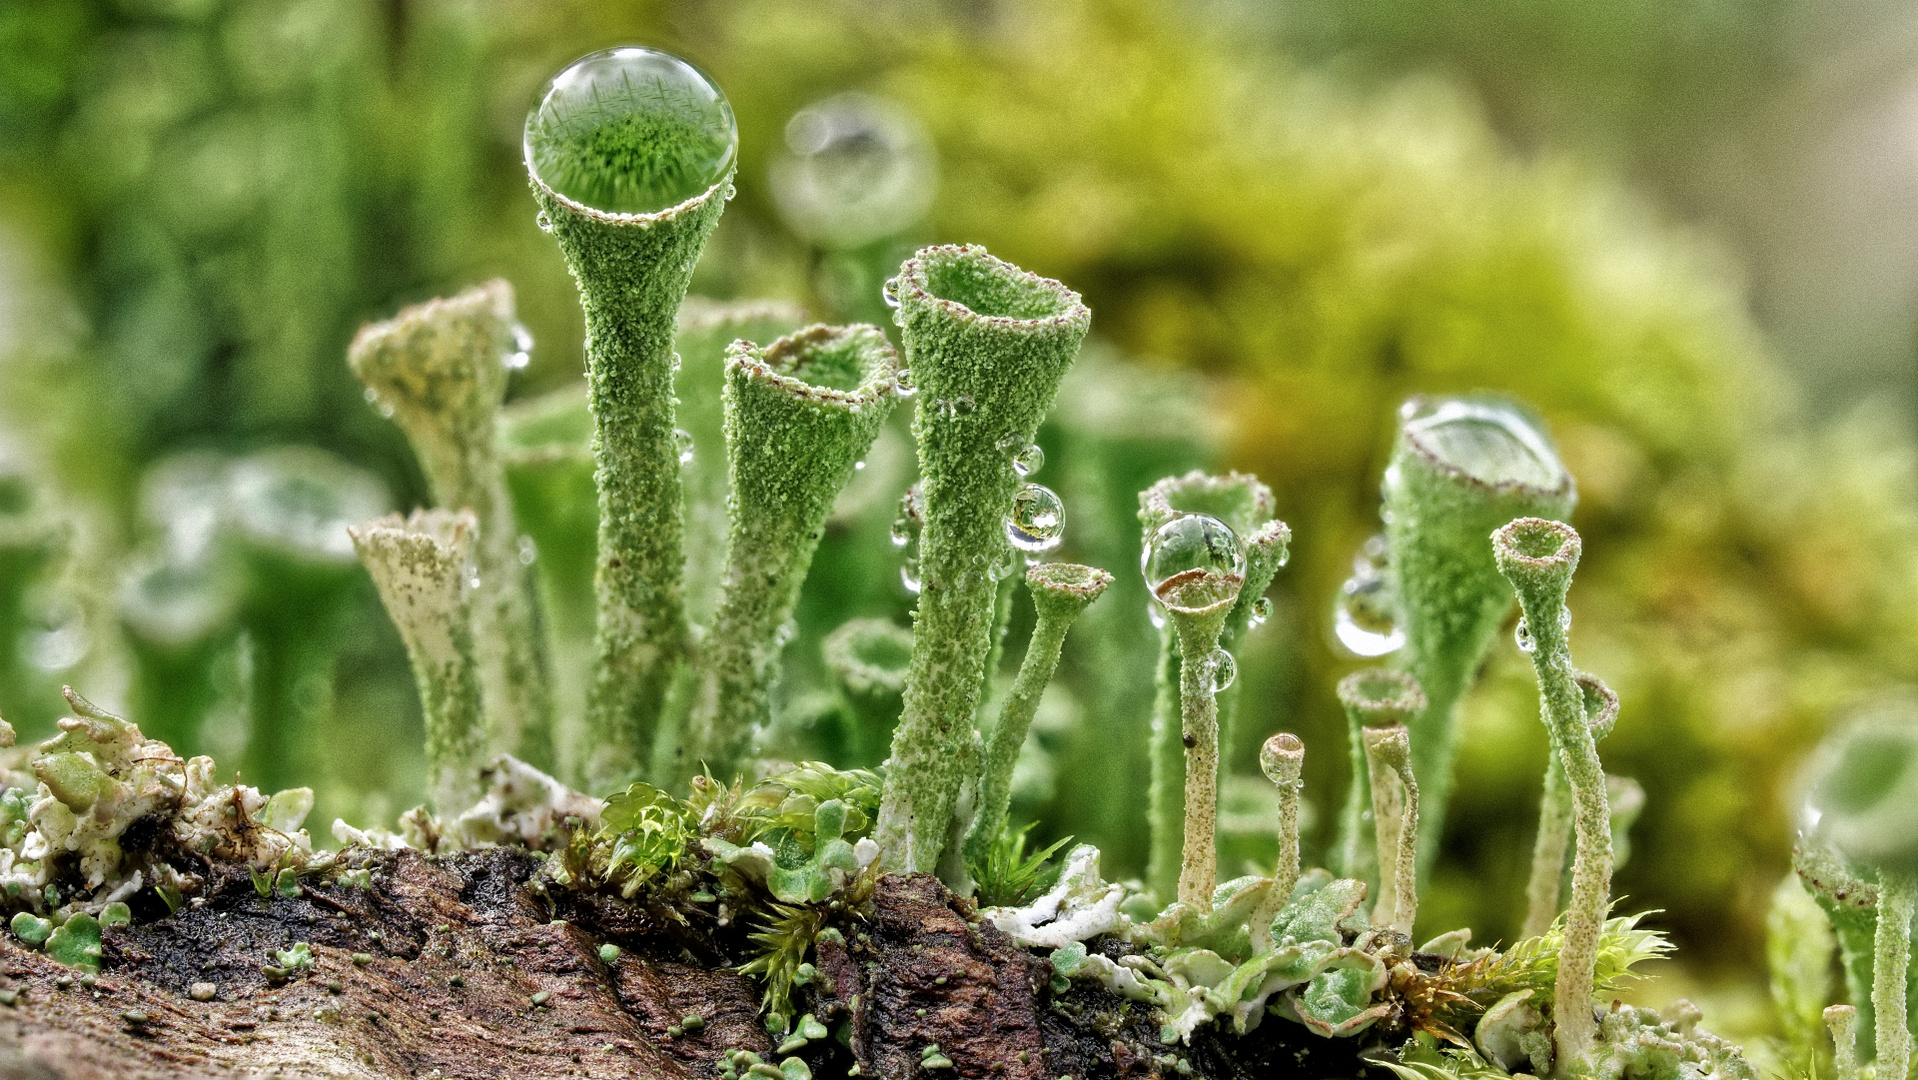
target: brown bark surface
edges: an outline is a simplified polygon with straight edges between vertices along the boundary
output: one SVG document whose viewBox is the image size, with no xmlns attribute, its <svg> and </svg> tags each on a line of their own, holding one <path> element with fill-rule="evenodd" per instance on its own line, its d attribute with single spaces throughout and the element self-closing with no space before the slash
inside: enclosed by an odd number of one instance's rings
<svg viewBox="0 0 1918 1080">
<path fill-rule="evenodd" d="M 660 911 L 600 894 L 547 894 L 536 885 L 537 860 L 523 852 L 500 850 L 433 860 L 408 851 L 379 857 L 370 889 L 311 883 L 297 899 L 262 899 L 245 877 L 232 877 L 194 907 L 106 933 L 102 973 L 90 982 L 6 936 L 0 944 L 0 985 L 19 994 L 11 1008 L 0 1004 L 0 1080 L 133 1080 L 254 1076 L 402 1078 L 706 1078 L 723 1052 L 742 1048 L 778 1059 L 759 1021 L 760 986 L 734 972 L 748 927 L 721 925 L 711 913 Z M 819 1080 L 858 1073 L 893 1080 L 980 1078 L 1103 1080 L 1188 1074 L 1201 1077 L 1356 1076 L 1353 1040 L 1324 1040 L 1276 1020 L 1241 1039 L 1203 1028 L 1190 1046 L 1162 1046 L 1154 1011 L 1083 984 L 1053 994 L 1047 961 L 1019 947 L 928 875 L 883 878 L 867 915 L 842 921 L 843 942 L 822 941 L 816 960 L 823 976 L 800 1007 L 849 1032 L 850 1048 L 827 1038 L 798 1051 Z M 276 984 L 262 972 L 276 950 L 308 942 L 315 965 Z M 927 1047 L 935 1043 L 952 1068 L 925 1068 Z M 189 996 L 194 983 L 214 983 L 217 996 L 203 1003 Z M 610 941 L 624 950 L 611 966 L 600 962 L 598 949 Z M 690 1014 L 702 1018 L 697 1031 L 667 1032 Z"/>
</svg>

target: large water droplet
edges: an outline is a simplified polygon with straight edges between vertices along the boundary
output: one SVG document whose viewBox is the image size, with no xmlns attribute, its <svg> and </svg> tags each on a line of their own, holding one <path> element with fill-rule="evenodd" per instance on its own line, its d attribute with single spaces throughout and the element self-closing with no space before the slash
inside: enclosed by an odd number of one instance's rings
<svg viewBox="0 0 1918 1080">
<path fill-rule="evenodd" d="M 1403 647 L 1407 636 L 1397 621 L 1396 607 L 1389 581 L 1380 574 L 1349 578 L 1341 588 L 1335 611 L 1334 632 L 1342 645 L 1356 656 L 1373 657 L 1387 655 Z"/>
<path fill-rule="evenodd" d="M 785 126 L 785 151 L 771 163 L 770 177 L 775 203 L 792 231 L 823 247 L 841 250 L 860 246 L 907 229 L 924 216 L 936 191 L 936 165 L 930 139 L 912 115 L 889 100 L 847 92 L 810 105 L 797 112 Z"/>
<path fill-rule="evenodd" d="M 1404 426 L 1404 436 L 1438 461 L 1489 485 L 1518 485 L 1550 491 L 1558 490 L 1566 481 L 1566 473 L 1547 437 L 1535 422 L 1510 404 L 1489 400 L 1443 399 L 1419 405 Z"/>
<path fill-rule="evenodd" d="M 679 462 L 683 464 L 690 464 L 694 458 L 694 443 L 693 436 L 685 430 L 676 428 L 673 432 L 673 439 Z"/>
<path fill-rule="evenodd" d="M 737 130 L 731 107 L 719 89 L 697 69 L 670 54 L 643 47 L 622 47 L 585 56 L 552 79 L 526 123 L 524 154 L 531 172 L 552 191 L 600 212 L 641 215 L 663 210 L 699 196 L 720 182 L 732 167 L 737 149 Z"/>
<path fill-rule="evenodd" d="M 1225 690 L 1234 682 L 1237 673 L 1236 662 L 1231 653 L 1223 648 L 1214 651 L 1208 659 L 1206 669 L 1212 691 L 1216 694 Z"/>
<path fill-rule="evenodd" d="M 1207 515 L 1189 514 L 1173 518 L 1159 527 L 1148 541 L 1142 554 L 1141 567 L 1148 587 L 1156 596 L 1160 585 L 1177 574 L 1196 569 L 1223 574 L 1242 576 L 1245 569 L 1245 557 L 1238 535 L 1223 522 Z"/>
<path fill-rule="evenodd" d="M 1011 511 L 1005 520 L 1007 539 L 1018 549 L 1029 552 L 1042 552 L 1056 547 L 1061 540 L 1064 526 L 1064 506 L 1058 495 L 1042 485 L 1028 484 L 1015 495 Z"/>
<path fill-rule="evenodd" d="M 1363 543 L 1353 558 L 1353 575 L 1358 576 L 1383 574 L 1390 564 L 1389 542 L 1385 534 L 1375 534 Z"/>
</svg>

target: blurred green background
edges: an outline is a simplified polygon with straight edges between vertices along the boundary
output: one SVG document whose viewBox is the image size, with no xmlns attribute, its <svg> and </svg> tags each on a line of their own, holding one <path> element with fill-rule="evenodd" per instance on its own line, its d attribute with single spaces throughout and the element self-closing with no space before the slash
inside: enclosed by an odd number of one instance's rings
<svg viewBox="0 0 1918 1080">
<path fill-rule="evenodd" d="M 1306 737 L 1309 793 L 1324 827 L 1344 785 L 1343 726 L 1330 687 L 1358 662 L 1331 639 L 1332 597 L 1377 518 L 1378 482 L 1397 404 L 1410 393 L 1492 389 L 1524 398 L 1548 419 L 1579 482 L 1586 558 L 1573 594 L 1577 660 L 1620 690 L 1625 710 L 1603 756 L 1650 795 L 1616 888 L 1679 940 L 1685 976 L 1716 996 L 1723 1028 L 1756 1028 L 1764 905 L 1787 865 L 1792 770 L 1833 718 L 1912 679 L 1918 658 L 1918 509 L 1910 442 L 1918 396 L 1918 14 L 1879 0 L 1495 0 L 1479 4 L 1113 0 L 704 4 L 424 0 L 13 0 L 0 14 L 0 710 L 32 737 L 49 731 L 63 681 L 261 782 L 315 785 L 321 821 L 386 822 L 422 796 L 419 719 L 401 649 L 360 574 L 258 524 L 208 525 L 192 492 L 265 468 L 320 486 L 269 512 L 297 516 L 338 495 L 318 463 L 257 456 L 273 446 L 319 447 L 375 477 L 402 509 L 424 488 L 399 432 L 364 402 L 342 359 L 356 325 L 494 275 L 510 279 L 536 346 L 512 396 L 560 391 L 580 377 L 580 312 L 556 248 L 537 228 L 520 161 L 520 127 L 542 81 L 581 53 L 632 41 L 676 51 L 716 77 L 740 120 L 739 189 L 697 274 L 696 294 L 796 300 L 820 317 L 881 319 L 875 278 L 919 241 L 969 241 L 1081 290 L 1094 310 L 1094 340 L 1043 434 L 1044 481 L 1066 497 L 1066 556 L 1121 570 L 1122 585 L 1077 630 L 1020 777 L 1018 813 L 1103 846 L 1117 871 L 1140 870 L 1151 636 L 1136 575 L 1135 492 L 1163 474 L 1196 466 L 1252 470 L 1273 486 L 1297 540 L 1269 622 L 1246 642 L 1231 768 L 1252 779 L 1256 742 L 1279 727 Z M 1421 930 L 1470 924 L 1486 942 L 1516 931 L 1545 747 L 1527 665 L 1501 642 L 1467 708 L 1461 780 Z M 846 250 L 781 209 L 771 181 L 796 110 L 847 90 L 889 99 L 928 137 L 937 178 L 928 210 Z M 904 621 L 910 605 L 885 534 L 911 458 L 896 430 L 843 500 L 808 587 L 789 661 L 783 752 L 830 750 L 823 636 L 855 615 Z M 1262 781 L 1227 782 L 1229 861 L 1268 857 Z M 227 532 L 214 583 L 133 576 L 206 549 Z M 129 580 L 181 601 L 143 622 Z M 153 687 L 193 685 L 174 719 Z"/>
</svg>

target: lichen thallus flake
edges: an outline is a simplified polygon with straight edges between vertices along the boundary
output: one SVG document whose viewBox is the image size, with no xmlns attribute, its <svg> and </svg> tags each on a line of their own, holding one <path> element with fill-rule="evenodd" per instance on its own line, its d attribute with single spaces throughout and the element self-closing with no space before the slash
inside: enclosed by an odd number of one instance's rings
<svg viewBox="0 0 1918 1080">
<path fill-rule="evenodd" d="M 100 929 L 125 922 L 117 889 L 131 872 L 174 905 L 205 882 L 117 839 L 133 820 L 156 814 L 192 852 L 247 863 L 263 900 L 299 895 L 303 876 L 371 888 L 357 851 L 406 843 L 436 852 L 509 841 L 544 848 L 538 888 L 598 890 L 748 926 L 742 971 L 761 979 L 773 1055 L 729 1049 L 718 1074 L 802 1077 L 831 1015 L 803 1011 L 827 980 L 820 948 L 862 931 L 882 875 L 927 872 L 1002 900 L 977 912 L 1052 967 L 1041 994 L 1087 982 L 1154 1010 L 1161 1043 L 1184 1044 L 1206 1023 L 1242 1034 L 1273 1018 L 1330 1038 L 1382 1035 L 1374 1057 L 1406 1080 L 1506 1075 L 1749 1078 L 1736 1049 L 1697 1030 L 1695 1011 L 1593 1010 L 1664 942 L 1632 918 L 1608 919 L 1613 827 L 1597 744 L 1619 715 L 1616 695 L 1570 663 L 1566 601 L 1581 542 L 1567 524 L 1573 485 L 1537 422 L 1509 402 L 1464 398 L 1409 404 L 1384 484 L 1385 540 L 1368 545 L 1344 594 L 1373 604 L 1358 652 L 1395 653 L 1402 669 L 1358 671 L 1337 687 L 1350 719 L 1350 787 L 1329 872 L 1301 867 L 1305 743 L 1288 731 L 1265 737 L 1257 762 L 1277 791 L 1272 871 L 1218 881 L 1219 780 L 1233 722 L 1235 651 L 1272 608 L 1266 596 L 1292 540 L 1269 487 L 1243 473 L 1173 475 L 1140 493 L 1141 566 L 1162 640 L 1151 740 L 1150 855 L 1143 887 L 1104 882 L 1096 848 L 1078 845 L 1049 879 L 1012 820 L 1012 775 L 1073 623 L 1115 580 L 1105 569 L 1036 561 L 1022 575 L 1036 617 L 1022 662 L 983 738 L 978 724 L 1013 567 L 1064 542 L 1064 504 L 1030 477 L 1045 463 L 1034 439 L 1089 328 L 1090 311 L 1072 290 L 965 245 L 922 248 L 887 285 L 902 350 L 871 325 L 803 327 L 783 308 L 751 316 L 768 341 L 736 340 L 718 371 L 726 477 L 682 485 L 682 466 L 720 459 L 676 421 L 674 333 L 693 267 L 729 196 L 737 137 L 726 99 L 704 75 L 667 54 L 627 47 L 587 57 L 554 79 L 526 124 L 526 159 L 539 214 L 580 286 L 598 512 L 593 691 L 578 710 L 556 709 L 540 633 L 552 597 L 528 586 L 522 531 L 497 455 L 506 372 L 529 362 L 504 284 L 491 284 L 362 331 L 351 364 L 413 443 L 439 507 L 367 521 L 349 533 L 412 659 L 426 720 L 433 809 L 408 812 L 400 836 L 339 826 L 347 853 L 316 853 L 300 827 L 313 793 L 217 786 L 207 758 L 185 762 L 70 691 L 73 716 L 28 765 L 45 793 L 31 808 L 19 787 L 0 792 L 0 882 L 19 942 L 86 969 L 101 963 Z M 1469 931 L 1449 931 L 1413 949 L 1420 872 L 1449 789 L 1455 707 L 1516 592 L 1551 745 L 1531 890 L 1531 933 L 1504 953 L 1467 950 Z M 917 605 L 912 628 L 858 618 L 827 639 L 826 661 L 860 733 L 897 722 L 889 750 L 853 737 L 844 762 L 760 767 L 787 630 L 833 502 L 865 459 L 890 409 L 911 398 L 919 474 L 898 516 Z M 1903 1005 L 1918 858 L 1913 847 L 1918 726 L 1866 726 L 1822 760 L 1806 830 L 1816 857 L 1873 879 L 1876 1052 L 1880 1070 L 1902 1071 L 1910 1049 Z M 688 608 L 686 501 L 727 496 L 725 555 L 691 576 L 714 595 Z M 592 750 L 576 770 L 604 799 L 587 798 L 542 772 L 554 745 Z M 925 1044 L 920 1069 L 986 1072 L 955 1044 Z M 1845 1076 L 1857 1002 L 1828 1013 Z M 1557 910 L 1569 832 L 1573 889 Z M 686 1015 L 673 1037 L 706 1029 L 704 1016 Z"/>
</svg>

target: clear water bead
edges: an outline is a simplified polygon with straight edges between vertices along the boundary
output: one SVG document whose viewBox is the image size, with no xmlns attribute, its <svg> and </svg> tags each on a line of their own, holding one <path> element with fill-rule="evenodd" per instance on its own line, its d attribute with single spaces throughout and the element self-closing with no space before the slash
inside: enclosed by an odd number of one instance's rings
<svg viewBox="0 0 1918 1080">
<path fill-rule="evenodd" d="M 543 209 L 536 214 L 536 225 L 542 232 L 549 233 L 553 232 L 553 225 L 549 216 Z"/>
<path fill-rule="evenodd" d="M 1567 481 L 1565 470 L 1549 440 L 1536 422 L 1512 405 L 1495 400 L 1443 399 L 1418 406 L 1404 424 L 1404 435 L 1437 460 L 1488 485 L 1517 485 L 1544 490 L 1556 490 Z"/>
<path fill-rule="evenodd" d="M 673 432 L 673 439 L 679 462 L 683 464 L 689 464 L 694 458 L 694 443 L 693 436 L 683 429 L 676 428 Z"/>
<path fill-rule="evenodd" d="M 503 359 L 504 366 L 510 370 L 523 370 L 530 365 L 530 351 L 535 343 L 531 334 L 523 324 L 515 323 L 512 329 L 513 337 L 513 351 L 507 353 Z"/>
<path fill-rule="evenodd" d="M 901 368 L 895 378 L 894 383 L 896 396 L 901 399 L 908 399 L 914 396 L 918 391 L 916 380 L 910 368 Z"/>
<path fill-rule="evenodd" d="M 1262 596 L 1255 601 L 1250 610 L 1249 617 L 1250 625 L 1255 627 L 1263 625 L 1269 619 L 1273 609 L 1271 598 Z"/>
<path fill-rule="evenodd" d="M 1061 540 L 1064 527 L 1064 508 L 1061 498 L 1050 489 L 1038 484 L 1028 484 L 1015 495 L 1010 513 L 1005 520 L 1006 536 L 1014 547 L 1027 552 L 1043 552 L 1056 547 Z"/>
<path fill-rule="evenodd" d="M 895 103 L 865 94 L 846 92 L 804 107 L 791 117 L 784 132 L 784 152 L 776 155 L 768 172 L 775 204 L 792 231 L 822 247 L 837 250 L 852 249 L 900 232 L 923 218 L 936 191 L 936 163 L 930 138 L 912 115 Z"/>
<path fill-rule="evenodd" d="M 1149 588 L 1156 596 L 1160 585 L 1177 574 L 1196 569 L 1217 573 L 1242 576 L 1245 569 L 1245 556 L 1238 535 L 1225 523 L 1208 515 L 1188 514 L 1173 518 L 1159 527 L 1148 541 L 1142 554 L 1141 568 Z"/>
<path fill-rule="evenodd" d="M 526 122 L 524 157 L 532 174 L 553 192 L 598 211 L 619 214 L 652 214 L 699 196 L 723 180 L 732 167 L 737 153 L 737 128 L 731 107 L 718 87 L 690 64 L 665 52 L 643 47 L 623 47 L 587 55 L 553 78 Z"/>
<path fill-rule="evenodd" d="M 1036 444 L 1028 444 L 1013 455 L 1012 464 L 1015 472 L 1022 477 L 1028 476 L 1042 468 L 1045 461 L 1044 451 Z"/>
<path fill-rule="evenodd" d="M 1368 658 L 1388 655 L 1403 647 L 1407 636 L 1397 620 L 1396 607 L 1389 581 L 1380 574 L 1349 578 L 1341 588 L 1334 616 L 1334 631 L 1341 645 L 1355 655 Z"/>
<path fill-rule="evenodd" d="M 922 590 L 919 578 L 920 554 L 919 538 L 923 527 L 923 519 L 918 504 L 919 494 L 917 488 L 909 488 L 901 497 L 890 534 L 892 545 L 902 550 L 901 582 L 908 592 L 916 595 Z"/>
<path fill-rule="evenodd" d="M 897 293 L 899 279 L 896 275 L 887 279 L 882 283 L 881 290 L 882 300 L 888 308 L 897 309 L 900 303 Z"/>
<path fill-rule="evenodd" d="M 1214 651 L 1208 659 L 1206 667 L 1212 692 L 1216 694 L 1222 692 L 1232 685 L 1237 675 L 1236 661 L 1230 652 L 1221 648 Z"/>
<path fill-rule="evenodd" d="M 1519 650 L 1529 654 L 1536 650 L 1536 642 L 1533 637 L 1526 619 L 1522 615 L 1517 622 L 1514 633 L 1515 643 Z M 1562 633 L 1569 632 L 1571 624 L 1571 614 L 1569 609 L 1562 609 L 1559 620 Z"/>
<path fill-rule="evenodd" d="M 517 556 L 519 563 L 523 566 L 530 566 L 537 560 L 537 547 L 532 535 L 520 534 L 517 545 Z"/>
</svg>

